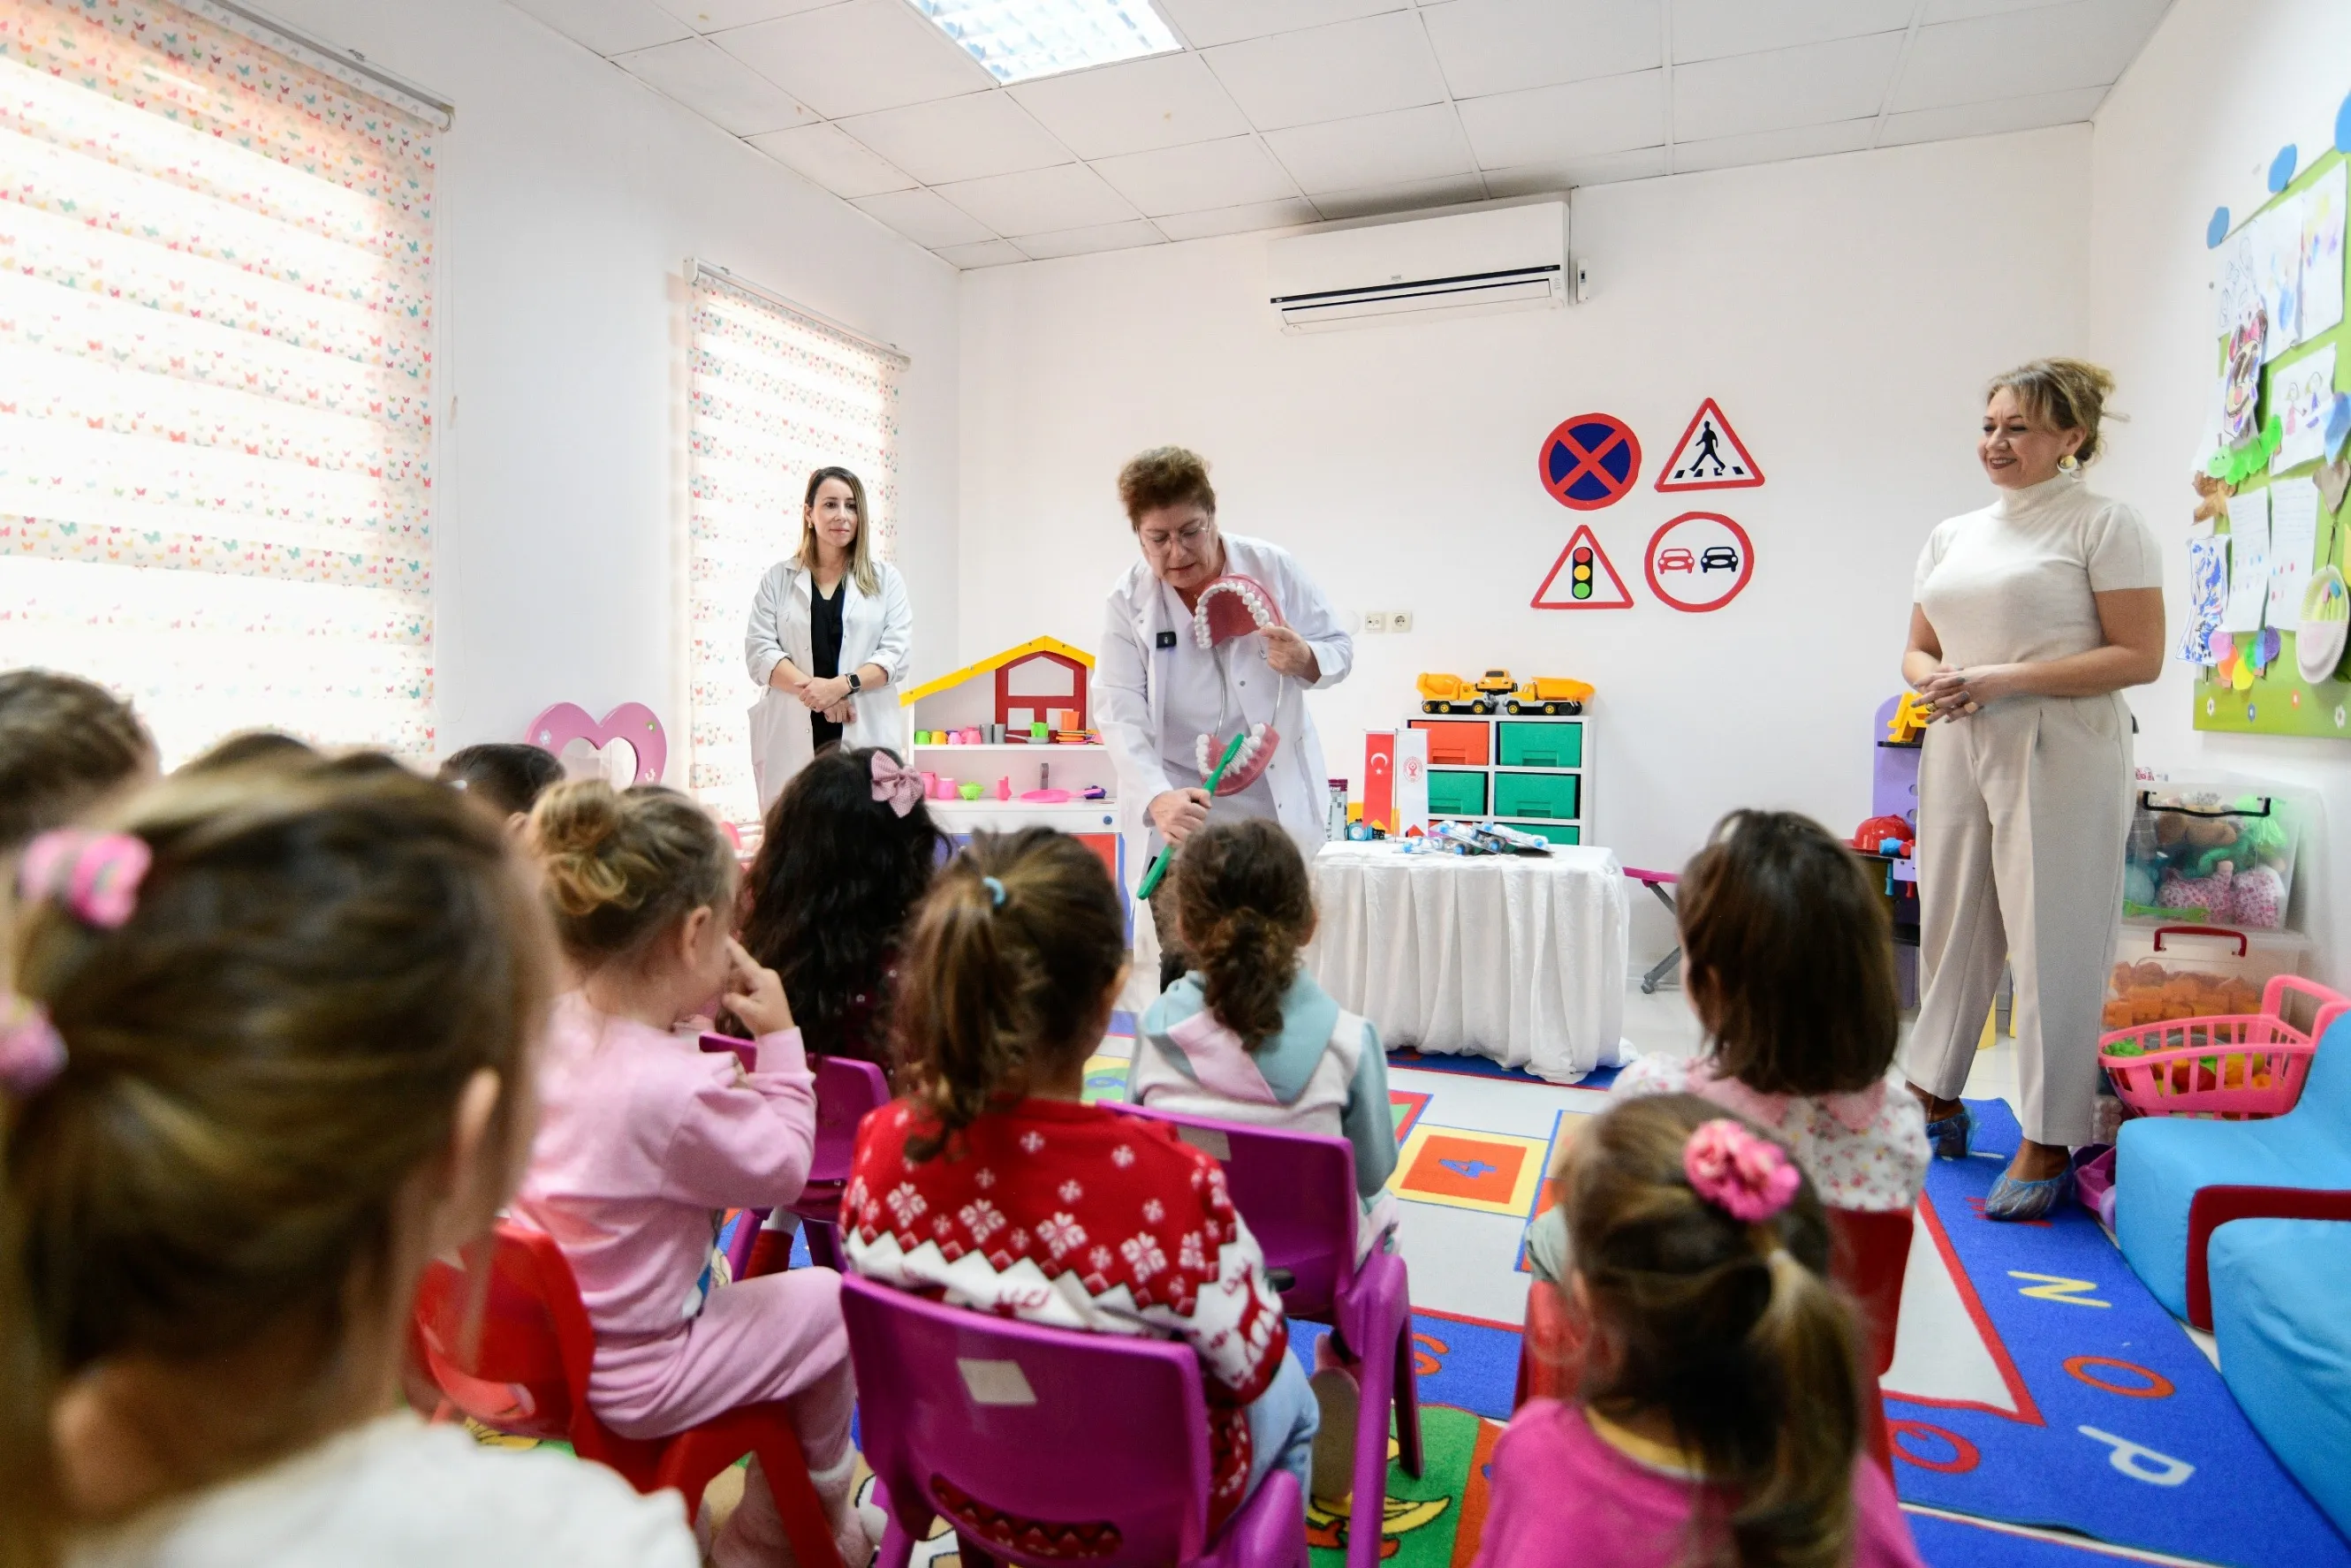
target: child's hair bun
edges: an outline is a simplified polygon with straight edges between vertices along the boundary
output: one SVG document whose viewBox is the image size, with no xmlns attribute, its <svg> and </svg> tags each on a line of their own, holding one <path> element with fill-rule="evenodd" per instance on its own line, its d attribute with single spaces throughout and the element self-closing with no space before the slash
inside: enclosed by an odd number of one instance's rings
<svg viewBox="0 0 2351 1568">
<path fill-rule="evenodd" d="M 607 904 L 628 902 L 630 882 L 622 842 L 629 814 L 623 799 L 602 779 L 577 779 L 556 785 L 542 796 L 531 814 L 531 831 L 543 861 L 549 894 L 560 913 L 578 918 Z"/>
</svg>

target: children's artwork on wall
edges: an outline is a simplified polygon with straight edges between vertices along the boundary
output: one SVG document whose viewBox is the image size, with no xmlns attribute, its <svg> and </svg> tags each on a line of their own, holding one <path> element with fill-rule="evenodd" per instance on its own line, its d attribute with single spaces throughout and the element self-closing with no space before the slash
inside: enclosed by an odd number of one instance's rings
<svg viewBox="0 0 2351 1568">
<path fill-rule="evenodd" d="M 2269 551 L 2269 597 L 2265 620 L 2270 627 L 2283 631 L 2297 631 L 2304 593 L 2310 580 L 2318 530 L 2318 493 L 2314 485 L 2304 479 L 2280 480 L 2267 488 L 2272 500 Z"/>
<path fill-rule="evenodd" d="M 2232 633 L 2256 632 L 2261 629 L 2267 601 L 2271 491 L 2264 487 L 2232 497 L 2231 510 L 2229 592 L 2222 610 L 2221 629 Z"/>
<path fill-rule="evenodd" d="M 1721 514 L 1694 511 L 1680 515 L 1658 528 L 1649 541 L 1644 567 L 1652 591 L 1664 603 L 1688 613 L 1720 610 L 1737 597 L 1751 578 L 1754 564 L 1752 542 L 1739 523 Z"/>
<path fill-rule="evenodd" d="M 1764 484 L 1765 476 L 1729 423 L 1714 398 L 1705 398 L 1673 453 L 1660 469 L 1654 487 L 1661 492 L 1751 487 Z"/>
<path fill-rule="evenodd" d="M 2294 194 L 2264 210 L 2248 227 L 2253 275 L 2268 328 L 2262 356 L 2264 364 L 2274 360 L 2300 341 L 2301 262 L 2306 203 Z"/>
<path fill-rule="evenodd" d="M 1632 608 L 1635 601 L 1588 525 L 1579 525 L 1533 597 L 1531 607 L 1548 610 L 1609 610 Z"/>
<path fill-rule="evenodd" d="M 643 704 L 632 702 L 617 706 L 598 721 L 574 703 L 558 703 L 542 711 L 529 725 L 524 739 L 556 755 L 570 778 L 603 778 L 616 788 L 660 782 L 666 768 L 667 742 L 658 717 Z"/>
<path fill-rule="evenodd" d="M 2272 372 L 2272 405 L 2282 423 L 2283 436 L 2270 461 L 2271 473 L 2278 475 L 2325 456 L 2325 428 L 2334 406 L 2336 350 L 2332 343 Z"/>
<path fill-rule="evenodd" d="M 2176 655 L 2183 662 L 2202 666 L 2211 663 L 2210 643 L 2212 632 L 2219 630 L 2228 585 L 2227 540 L 2214 536 L 2189 539 L 2189 614 Z"/>
<path fill-rule="evenodd" d="M 1605 413 L 1581 413 L 1561 423 L 1544 438 L 1539 456 L 1539 473 L 1547 494 L 1573 510 L 1593 510 L 1612 505 L 1630 490 L 1639 473 L 1642 453 L 1636 437 L 1626 423 Z"/>
<path fill-rule="evenodd" d="M 2301 340 L 2307 341 L 2331 330 L 2343 321 L 2346 272 L 2346 169 L 2340 162 L 2328 169 L 2306 193 L 2301 261 Z"/>
</svg>

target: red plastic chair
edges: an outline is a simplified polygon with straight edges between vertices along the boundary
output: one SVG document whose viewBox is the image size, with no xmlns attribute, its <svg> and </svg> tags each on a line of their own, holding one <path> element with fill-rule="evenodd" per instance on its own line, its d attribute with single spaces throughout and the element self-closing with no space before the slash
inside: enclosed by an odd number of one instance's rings
<svg viewBox="0 0 2351 1568">
<path fill-rule="evenodd" d="M 1356 1261 L 1357 1227 L 1362 1216 L 1350 1144 L 1339 1137 L 1244 1125 L 1121 1103 L 1121 1113 L 1171 1124 L 1179 1136 L 1218 1160 L 1226 1171 L 1228 1192 L 1260 1247 L 1289 1317 L 1332 1324 L 1350 1351 L 1361 1357 L 1353 1494 L 1356 1500 L 1384 1500 L 1390 1407 L 1394 1407 L 1400 1463 L 1409 1477 L 1423 1473 L 1415 1355 L 1411 1341 L 1408 1271 L 1400 1254 L 1376 1249 Z M 1370 1568 L 1380 1560 L 1379 1503 L 1358 1503 L 1374 1527 L 1349 1531 L 1349 1568 Z"/>
<path fill-rule="evenodd" d="M 465 1268 L 437 1260 L 426 1267 L 413 1315 L 413 1342 L 448 1406 L 504 1434 L 569 1442 L 580 1458 L 609 1465 L 643 1493 L 671 1487 L 682 1494 L 691 1523 L 710 1479 L 747 1453 L 758 1453 L 799 1562 L 839 1568 L 840 1559 L 787 1409 L 780 1402 L 740 1406 L 684 1432 L 658 1439 L 631 1439 L 613 1433 L 590 1410 L 586 1395 L 594 1346 L 593 1333 L 567 1261 L 552 1237 L 503 1221 L 489 1239 L 468 1248 Z M 472 1317 L 477 1293 L 481 1303 L 478 1322 Z M 486 1282 L 474 1271 L 487 1264 Z"/>
<path fill-rule="evenodd" d="M 811 1262 L 841 1271 L 844 1268 L 838 1239 L 840 1200 L 850 1173 L 858 1126 L 868 1113 L 890 1103 L 889 1081 L 880 1066 L 860 1060 L 837 1056 L 810 1059 L 816 1082 L 817 1125 L 809 1176 L 799 1197 L 786 1207 L 807 1225 Z M 743 1278 L 754 1241 L 769 1210 L 749 1210 L 750 1222 L 737 1227 L 727 1252 L 733 1278 Z M 705 1052 L 733 1051 L 747 1072 L 756 1060 L 755 1042 L 708 1031 L 700 1036 Z"/>
<path fill-rule="evenodd" d="M 1827 1210 L 1832 1234 L 1831 1278 L 1844 1288 L 1854 1306 L 1865 1369 L 1864 1442 L 1871 1456 L 1891 1475 L 1892 1449 L 1877 1379 L 1892 1367 L 1900 1305 L 1915 1222 L 1912 1209 L 1876 1212 L 1832 1208 Z M 1581 1381 L 1584 1342 L 1558 1291 L 1537 1281 L 1530 1289 L 1514 1408 L 1533 1397 L 1573 1398 Z"/>
<path fill-rule="evenodd" d="M 1309 1568 L 1302 1499 L 1293 1476 L 1276 1468 L 1212 1540 L 1207 1531 L 1209 1459 L 1207 1409 L 1198 1360 L 1189 1346 L 1166 1341 L 1053 1329 L 952 1307 L 852 1276 L 843 1279 L 841 1301 L 860 1393 L 860 1437 L 889 1515 L 878 1568 L 902 1568 L 941 1514 L 955 1531 L 966 1568 L 1007 1563 L 1039 1568 L 1079 1560 L 1108 1568 L 1186 1564 L 1204 1568 Z"/>
</svg>

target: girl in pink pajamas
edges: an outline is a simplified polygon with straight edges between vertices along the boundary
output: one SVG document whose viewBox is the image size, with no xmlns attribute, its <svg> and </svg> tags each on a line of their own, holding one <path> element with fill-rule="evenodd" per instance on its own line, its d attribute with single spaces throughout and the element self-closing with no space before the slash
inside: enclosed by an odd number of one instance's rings
<svg viewBox="0 0 2351 1568">
<path fill-rule="evenodd" d="M 815 1125 L 813 1081 L 778 978 L 732 941 L 726 924 L 737 896 L 735 860 L 709 816 L 684 795 L 653 786 L 617 791 L 592 779 L 556 787 L 536 806 L 529 827 L 563 946 L 583 977 L 580 988 L 558 1001 L 540 1066 L 541 1124 L 514 1213 L 554 1237 L 569 1260 L 597 1338 L 589 1401 L 604 1423 L 625 1437 L 648 1437 L 680 1432 L 742 1404 L 786 1401 L 845 1563 L 861 1568 L 873 1550 L 852 1507 L 849 1425 L 854 1396 L 834 1272 L 814 1268 L 732 1282 L 713 1243 L 725 1208 L 781 1207 L 798 1195 L 809 1171 Z M 712 1552 L 721 1568 L 793 1561 L 757 1458 L 739 1506 Z M 672 1026 L 723 989 L 727 1006 L 757 1037 L 756 1066 L 745 1072 L 733 1054 L 709 1054 Z"/>
</svg>

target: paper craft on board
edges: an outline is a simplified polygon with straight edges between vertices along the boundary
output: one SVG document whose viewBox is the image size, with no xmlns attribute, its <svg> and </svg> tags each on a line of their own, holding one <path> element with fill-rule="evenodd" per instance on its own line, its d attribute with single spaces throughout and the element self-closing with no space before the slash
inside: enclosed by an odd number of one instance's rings
<svg viewBox="0 0 2351 1568">
<path fill-rule="evenodd" d="M 2283 423 L 2283 437 L 2270 464 L 2271 473 L 2279 474 L 2324 457 L 2325 429 L 2335 398 L 2335 346 L 2331 344 L 2272 372 L 2271 404 Z"/>
<path fill-rule="evenodd" d="M 2302 241 L 2307 202 L 2300 195 L 2268 209 L 2246 226 L 2251 238 L 2253 276 L 2267 320 L 2267 332 L 2262 359 L 2267 364 L 2301 340 Z"/>
<path fill-rule="evenodd" d="M 2313 184 L 2305 195 L 2301 270 L 2300 340 L 2307 341 L 2340 324 L 2344 314 L 2345 255 L 2346 204 L 2346 165 L 2338 162 Z"/>
<path fill-rule="evenodd" d="M 2176 654 L 2184 663 L 2199 665 L 2211 664 L 2210 636 L 2220 625 L 2228 589 L 2227 544 L 2222 538 L 2207 536 L 2189 539 L 2189 613 Z"/>
<path fill-rule="evenodd" d="M 2296 478 L 2273 484 L 2266 492 L 2271 496 L 2267 623 L 2286 632 L 2298 629 L 2304 595 L 2310 579 L 2317 534 L 2319 497 L 2314 483 Z"/>
<path fill-rule="evenodd" d="M 2260 631 L 2266 604 L 2269 571 L 2270 491 L 2266 488 L 2239 494 L 2231 500 L 2229 590 L 2220 627 L 2234 634 Z"/>
</svg>

